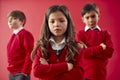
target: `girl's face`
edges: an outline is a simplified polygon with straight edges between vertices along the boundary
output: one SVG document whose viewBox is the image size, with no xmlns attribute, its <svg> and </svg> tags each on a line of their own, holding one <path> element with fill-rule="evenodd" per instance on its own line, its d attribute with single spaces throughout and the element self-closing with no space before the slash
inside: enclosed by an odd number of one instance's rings
<svg viewBox="0 0 120 80">
<path fill-rule="evenodd" d="M 24 22 L 20 21 L 18 18 L 14 17 L 11 17 L 11 15 L 8 19 L 8 25 L 10 29 L 16 29 L 24 24 L 22 23 Z"/>
<path fill-rule="evenodd" d="M 68 22 L 64 14 L 60 11 L 56 11 L 56 12 L 51 13 L 49 16 L 48 22 L 49 28 L 52 34 L 56 37 L 63 37 L 65 32 L 66 32 Z"/>
<path fill-rule="evenodd" d="M 82 17 L 83 21 L 86 25 L 86 26 L 91 27 L 95 27 L 97 25 L 99 18 L 98 14 L 94 11 L 89 11 L 91 12 L 87 13 Z"/>
</svg>

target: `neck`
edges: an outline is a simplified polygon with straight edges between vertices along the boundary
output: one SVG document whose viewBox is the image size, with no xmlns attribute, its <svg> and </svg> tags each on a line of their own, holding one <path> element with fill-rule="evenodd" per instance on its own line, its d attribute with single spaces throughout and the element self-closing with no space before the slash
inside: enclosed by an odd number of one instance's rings
<svg viewBox="0 0 120 80">
<path fill-rule="evenodd" d="M 64 36 L 55 37 L 54 35 L 54 39 L 56 43 L 58 43 L 62 41 L 64 37 Z"/>
</svg>

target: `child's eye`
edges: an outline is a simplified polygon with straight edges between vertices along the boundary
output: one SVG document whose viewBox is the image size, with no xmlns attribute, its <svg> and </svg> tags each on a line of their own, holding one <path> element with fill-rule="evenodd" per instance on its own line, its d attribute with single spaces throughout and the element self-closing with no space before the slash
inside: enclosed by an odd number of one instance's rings
<svg viewBox="0 0 120 80">
<path fill-rule="evenodd" d="M 60 20 L 60 22 L 65 22 L 65 20 Z"/>
<path fill-rule="evenodd" d="M 50 23 L 54 23 L 56 21 L 50 21 Z"/>
<path fill-rule="evenodd" d="M 17 19 L 15 16 L 13 19 Z"/>
<path fill-rule="evenodd" d="M 89 17 L 86 17 L 86 19 L 89 19 Z"/>
<path fill-rule="evenodd" d="M 93 15 L 92 14 L 91 18 L 95 18 L 97 16 Z"/>
</svg>

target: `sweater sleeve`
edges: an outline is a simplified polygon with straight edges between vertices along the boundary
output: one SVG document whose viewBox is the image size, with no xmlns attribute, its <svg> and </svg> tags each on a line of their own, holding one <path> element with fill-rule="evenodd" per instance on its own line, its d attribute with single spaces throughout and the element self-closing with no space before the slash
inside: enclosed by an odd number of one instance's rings
<svg viewBox="0 0 120 80">
<path fill-rule="evenodd" d="M 102 51 L 102 54 L 101 52 L 100 57 L 107 58 L 111 58 L 114 51 L 113 46 L 113 45 L 110 34 L 106 31 L 105 32 L 105 41 L 103 42 L 106 46 L 106 49 Z"/>
<path fill-rule="evenodd" d="M 36 56 L 35 54 L 34 65 L 33 69 L 34 73 L 34 76 L 42 79 L 48 78 L 46 79 L 51 78 L 63 73 L 63 72 L 67 72 L 68 70 L 67 63 L 65 62 L 58 63 L 45 65 L 46 64 L 41 64 L 39 60 L 41 56 L 41 54 L 40 50 L 38 50 Z"/>
<path fill-rule="evenodd" d="M 107 31 L 106 31 L 104 35 L 105 35 L 104 38 L 105 38 L 103 43 L 106 45 L 106 49 L 104 51 L 102 47 L 98 45 L 99 46 L 97 46 L 86 48 L 84 52 L 86 58 L 87 57 L 94 57 L 102 59 L 106 59 L 111 58 L 114 50 L 113 48 L 113 44 L 111 40 L 111 36 L 109 35 Z"/>
<path fill-rule="evenodd" d="M 32 62 L 30 58 L 30 55 L 34 45 L 34 39 L 31 33 L 27 32 L 26 33 L 25 35 L 24 33 L 22 40 L 23 38 L 23 44 L 26 54 L 25 60 L 22 70 L 22 72 L 26 74 L 30 74 L 32 66 Z"/>
<path fill-rule="evenodd" d="M 77 42 L 84 41 L 84 39 L 83 41 L 84 37 L 82 33 L 82 31 L 79 31 L 76 36 L 76 40 L 79 41 Z"/>
<path fill-rule="evenodd" d="M 62 80 L 82 80 L 83 78 L 84 71 L 83 68 L 82 57 L 82 53 L 79 54 L 75 56 L 75 61 L 73 65 L 73 69 L 70 71 L 64 73 L 59 76 L 58 75 L 56 80 L 58 80 L 60 78 Z"/>
<path fill-rule="evenodd" d="M 93 47 L 89 47 L 85 49 L 84 50 L 84 55 L 86 58 L 93 57 L 99 57 L 99 56 L 103 50 L 101 46 L 95 46 Z"/>
<path fill-rule="evenodd" d="M 99 53 L 101 53 L 102 49 L 103 50 L 101 46 L 95 46 L 93 47 L 89 47 L 84 49 L 84 56 L 87 58 L 95 56 Z M 81 32 L 80 30 L 77 34 L 77 40 L 78 42 L 82 41 L 83 43 L 87 40 L 84 39 L 84 34 L 85 34 L 83 30 Z"/>
</svg>

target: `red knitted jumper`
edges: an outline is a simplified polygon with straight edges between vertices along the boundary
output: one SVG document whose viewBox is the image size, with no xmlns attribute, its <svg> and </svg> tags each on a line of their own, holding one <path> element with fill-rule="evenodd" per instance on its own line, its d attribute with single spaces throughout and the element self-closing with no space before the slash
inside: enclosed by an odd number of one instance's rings
<svg viewBox="0 0 120 80">
<path fill-rule="evenodd" d="M 83 61 L 84 65 L 84 68 L 85 72 L 84 77 L 92 80 L 106 80 L 106 67 L 108 62 L 108 58 L 111 58 L 114 50 L 113 49 L 113 45 L 111 40 L 111 36 L 109 35 L 107 31 L 91 30 L 86 31 L 86 33 L 83 29 L 82 31 L 79 31 L 77 35 L 78 42 L 79 41 L 81 41 L 85 43 L 86 44 L 88 48 L 85 49 L 83 53 L 84 55 Z M 104 43 L 106 45 L 106 49 L 104 51 L 103 48 L 99 45 L 102 43 Z"/>
<path fill-rule="evenodd" d="M 34 40 L 32 34 L 24 29 L 23 29 L 17 34 L 13 34 L 9 42 L 7 47 L 8 61 L 9 65 L 8 63 L 8 70 L 9 70 L 11 74 L 16 74 L 14 73 L 22 72 L 26 74 L 30 74 L 32 63 L 32 61 L 30 59 L 30 55 L 33 48 L 34 42 Z"/>
</svg>

